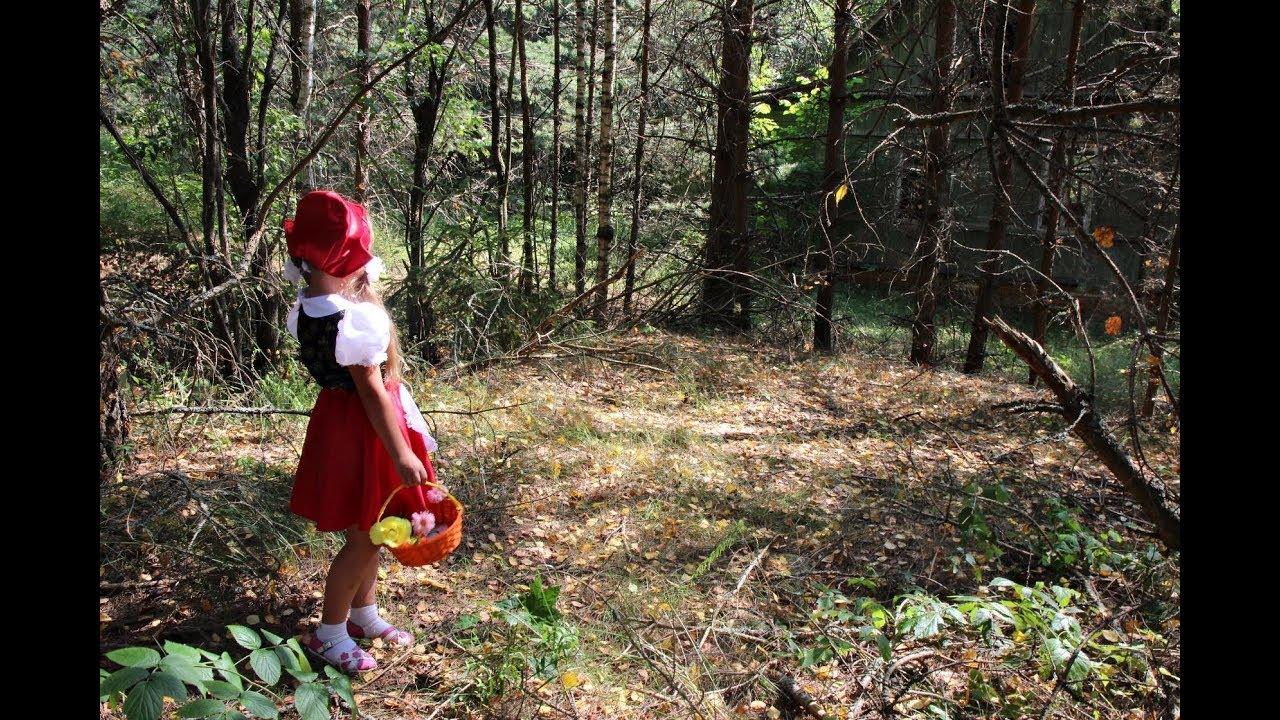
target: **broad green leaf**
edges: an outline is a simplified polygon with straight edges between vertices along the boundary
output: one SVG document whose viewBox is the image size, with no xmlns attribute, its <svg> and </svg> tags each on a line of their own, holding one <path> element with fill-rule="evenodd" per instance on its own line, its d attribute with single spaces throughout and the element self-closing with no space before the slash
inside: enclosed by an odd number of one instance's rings
<svg viewBox="0 0 1280 720">
<path fill-rule="evenodd" d="M 140 647 L 126 647 L 109 652 L 105 655 L 111 660 L 121 665 L 129 667 L 149 668 L 157 665 L 160 661 L 161 657 L 159 653 L 153 649 Z"/>
<path fill-rule="evenodd" d="M 286 671 L 293 677 L 302 682 L 314 682 L 319 676 L 315 671 L 304 671 L 285 667 Z"/>
<path fill-rule="evenodd" d="M 159 720 L 163 705 L 163 697 L 159 689 L 149 679 L 135 685 L 127 695 L 123 707 L 127 720 Z"/>
<path fill-rule="evenodd" d="M 201 698 L 193 701 L 182 707 L 177 710 L 177 714 L 179 718 L 202 718 L 227 711 L 224 703 L 217 700 L 206 698 Z"/>
<path fill-rule="evenodd" d="M 262 636 L 266 638 L 271 644 L 276 645 L 282 644 L 285 640 L 283 638 L 267 630 L 263 629 L 261 632 Z"/>
<path fill-rule="evenodd" d="M 771 106 L 767 103 L 758 103 L 754 108 L 754 114 L 759 115 L 769 115 L 771 111 Z"/>
<path fill-rule="evenodd" d="M 232 700 L 238 698 L 241 691 L 233 685 L 224 681 L 214 680 L 210 680 L 205 683 L 206 688 L 209 693 L 220 700 Z"/>
<path fill-rule="evenodd" d="M 223 652 L 221 656 L 215 661 L 215 665 L 224 679 L 232 685 L 239 691 L 244 691 L 243 680 L 236 666 L 234 661 L 227 652 Z"/>
<path fill-rule="evenodd" d="M 349 678 L 343 676 L 332 679 L 330 686 L 347 704 L 351 710 L 353 717 L 360 717 Z"/>
<path fill-rule="evenodd" d="M 891 661 L 892 656 L 892 648 L 887 637 L 882 633 L 878 633 L 874 636 L 882 657 L 885 662 Z"/>
<path fill-rule="evenodd" d="M 282 669 L 280 661 L 273 650 L 269 648 L 259 648 L 250 654 L 250 664 L 257 676 L 268 686 L 273 685 L 280 679 Z"/>
<path fill-rule="evenodd" d="M 271 649 L 275 654 L 280 663 L 283 668 L 289 668 L 298 669 L 297 660 L 292 651 L 288 648 L 282 645 L 277 645 Z"/>
<path fill-rule="evenodd" d="M 1075 657 L 1071 664 L 1067 677 L 1070 682 L 1078 683 L 1083 681 L 1094 668 L 1094 664 L 1082 649 Z"/>
<path fill-rule="evenodd" d="M 237 710 L 230 710 L 224 715 L 222 720 L 250 720 L 245 715 Z"/>
<path fill-rule="evenodd" d="M 286 642 L 286 646 L 293 651 L 297 662 L 297 667 L 304 672 L 311 672 L 312 668 L 306 655 L 296 637 L 292 637 Z"/>
<path fill-rule="evenodd" d="M 240 701 L 251 715 L 255 717 L 272 719 L 278 717 L 278 711 L 274 703 L 268 698 L 260 693 L 250 691 L 246 691 L 239 697 Z"/>
<path fill-rule="evenodd" d="M 153 674 L 150 680 L 151 685 L 164 697 L 168 697 L 180 703 L 185 701 L 190 694 L 182 680 L 171 673 L 162 670 Z"/>
<path fill-rule="evenodd" d="M 108 696 L 118 692 L 126 691 L 134 685 L 149 675 L 149 670 L 139 667 L 125 667 L 112 674 L 100 684 L 100 692 L 102 696 Z"/>
<path fill-rule="evenodd" d="M 190 664 L 188 658 L 175 655 L 168 655 L 161 662 L 161 669 L 183 682 L 194 686 L 203 694 L 206 689 L 205 683 L 213 679 L 213 669 Z"/>
<path fill-rule="evenodd" d="M 250 650 L 255 650 L 261 647 L 261 639 L 256 631 L 248 627 L 240 625 L 227 625 L 228 629 L 237 643 L 243 647 Z"/>
<path fill-rule="evenodd" d="M 454 625 L 455 629 L 463 630 L 471 628 L 479 623 L 479 619 L 477 616 L 469 614 L 462 614 Z"/>
<path fill-rule="evenodd" d="M 295 693 L 295 704 L 303 720 L 330 720 L 329 700 L 327 692 L 323 686 L 315 683 L 304 683 L 298 687 Z"/>
<path fill-rule="evenodd" d="M 196 648 L 184 644 L 171 641 L 164 641 L 164 649 L 169 657 L 186 659 L 193 663 L 199 662 L 201 657 L 200 651 Z"/>
</svg>

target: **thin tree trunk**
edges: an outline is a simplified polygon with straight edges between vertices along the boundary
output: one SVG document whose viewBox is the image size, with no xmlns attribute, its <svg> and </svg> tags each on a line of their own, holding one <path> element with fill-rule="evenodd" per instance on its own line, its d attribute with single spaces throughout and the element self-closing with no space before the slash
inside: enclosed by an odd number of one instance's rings
<svg viewBox="0 0 1280 720">
<path fill-rule="evenodd" d="M 368 146 L 369 108 L 368 96 L 360 98 L 356 111 L 356 145 L 354 201 L 361 203 L 365 203 L 368 181 L 368 170 L 367 166 L 369 153 Z M 357 44 L 360 85 L 366 85 L 370 81 L 372 70 L 372 63 L 370 55 L 372 40 L 371 33 L 370 0 L 358 0 L 356 9 L 357 25 Z"/>
<path fill-rule="evenodd" d="M 617 0 L 606 0 L 604 60 L 601 93 L 600 138 L 600 162 L 597 207 L 598 214 L 596 235 L 597 251 L 596 282 L 600 283 L 609 276 L 609 257 L 615 233 L 611 218 L 612 200 L 613 107 L 616 33 Z M 603 321 L 608 289 L 607 285 L 601 287 L 595 303 L 595 313 L 597 321 Z"/>
<path fill-rule="evenodd" d="M 499 179 L 499 212 L 498 223 L 499 227 L 501 272 L 504 278 L 508 277 L 512 263 L 510 243 L 509 207 L 513 130 L 511 114 L 517 64 L 519 37 L 513 35 L 508 65 L 506 88 L 503 100 L 504 113 L 506 117 L 503 142 L 503 175 Z"/>
<path fill-rule="evenodd" d="M 918 248 L 918 254 L 913 271 L 916 276 L 915 289 L 915 311 L 912 326 L 912 343 L 909 360 L 917 365 L 933 366 L 936 349 L 936 334 L 935 319 L 938 267 L 944 260 L 949 245 L 950 233 L 948 178 L 950 124 L 944 123 L 930 128 L 925 145 L 924 171 L 925 191 L 925 211 Z M 952 97 L 952 69 L 955 35 L 956 11 L 954 0 L 938 0 L 936 7 L 936 57 L 932 93 L 932 113 L 945 113 L 950 110 Z"/>
<path fill-rule="evenodd" d="M 314 73 L 316 0 L 289 0 L 291 33 L 290 39 L 292 107 L 300 122 L 295 138 L 299 149 L 309 145 L 311 137 L 309 119 Z M 300 192 L 309 187 L 314 187 L 314 168 L 308 163 L 305 180 L 300 174 L 296 182 L 296 189 Z"/>
<path fill-rule="evenodd" d="M 587 123 L 585 115 L 587 86 L 586 73 L 586 24 L 585 20 L 586 10 L 585 0 L 575 0 L 575 103 L 574 186 L 575 254 L 574 286 L 576 295 L 581 295 L 585 288 L 586 242 L 586 172 L 588 156 L 586 137 Z"/>
<path fill-rule="evenodd" d="M 1002 341 L 1036 372 L 1054 394 L 1061 408 L 1061 414 L 1071 425 L 1072 430 L 1124 486 L 1128 492 L 1143 508 L 1147 516 L 1155 525 L 1162 542 L 1171 550 L 1180 550 L 1180 510 L 1162 481 L 1146 475 L 1136 466 L 1120 444 L 1104 427 L 1092 404 L 1091 397 L 1071 379 L 1038 344 L 997 317 L 986 321 Z"/>
<path fill-rule="evenodd" d="M 1161 292 L 1155 331 L 1156 338 L 1163 337 L 1168 328 L 1173 304 L 1173 297 L 1180 264 L 1180 221 L 1173 232 L 1168 256 L 1163 288 Z M 1154 411 L 1154 402 L 1156 393 L 1163 380 L 1163 354 L 1158 344 L 1152 343 L 1150 355 L 1152 359 L 1148 361 L 1149 373 L 1148 382 L 1141 411 L 1142 417 L 1150 417 Z"/>
<path fill-rule="evenodd" d="M 520 290 L 527 295 L 532 295 L 534 288 L 534 194 L 535 184 L 534 169 L 535 147 L 529 97 L 525 29 L 523 14 L 523 0 L 516 0 L 514 32 L 519 54 L 522 133 L 523 205 L 522 212 L 522 266 L 520 278 Z"/>
<path fill-rule="evenodd" d="M 973 374 L 980 372 L 984 363 L 988 329 L 983 320 L 991 314 L 995 285 L 1002 268 L 1002 250 L 1007 233 L 1013 177 L 1013 162 L 1002 143 L 996 143 L 993 196 L 986 249 L 989 254 L 980 265 L 980 279 L 970 340 L 963 372 Z M 1031 27 L 1035 8 L 1035 0 L 1018 0 L 1017 10 L 1011 8 L 1012 0 L 1004 0 L 992 41 L 991 81 L 995 115 L 990 124 L 994 126 L 1007 121 L 1003 111 L 1007 103 L 1020 103 L 1024 90 L 1024 80 L 1030 44 Z M 1008 94 L 1007 101 L 1005 95 L 1006 80 L 1004 64 L 1006 30 L 1010 12 L 1016 12 L 1015 46 L 1010 60 L 1007 79 Z M 988 146 L 991 142 L 993 129 L 988 131 Z"/>
<path fill-rule="evenodd" d="M 746 214 L 747 156 L 748 131 L 751 113 L 749 103 L 749 68 L 754 20 L 754 0 L 738 0 L 724 8 L 721 72 L 717 96 L 717 135 L 715 144 L 709 234 L 704 257 L 705 265 L 702 298 L 703 321 L 711 325 L 749 329 L 750 311 L 746 277 L 743 273 L 748 250 Z"/>
<path fill-rule="evenodd" d="M 561 123 L 560 108 L 561 84 L 561 9 L 560 0 L 553 0 L 553 58 L 552 115 L 552 145 L 553 151 L 551 181 L 551 209 L 548 257 L 548 272 L 549 286 L 552 293 L 558 293 L 557 276 L 558 224 L 558 216 L 561 163 Z"/>
<path fill-rule="evenodd" d="M 646 140 L 648 107 L 649 103 L 649 69 L 650 33 L 652 20 L 651 0 L 644 0 L 640 54 L 640 92 L 638 102 L 637 136 L 634 165 L 634 182 L 631 221 L 627 249 L 627 257 L 635 256 L 638 246 L 638 238 L 642 201 L 644 152 Z M 633 311 L 633 295 L 635 280 L 635 263 L 630 263 L 627 269 L 624 290 L 624 316 L 630 321 Z"/>
<path fill-rule="evenodd" d="M 838 217 L 838 191 L 843 185 L 843 117 L 848 98 L 847 90 L 848 34 L 851 18 L 852 0 L 835 0 L 833 33 L 833 51 L 829 72 L 829 109 L 822 190 L 822 201 L 818 212 L 822 245 L 816 256 L 816 278 L 817 288 L 813 330 L 815 350 L 825 353 L 835 352 L 831 318 L 834 304 L 834 230 Z"/>
<path fill-rule="evenodd" d="M 100 481 L 105 483 L 111 479 L 112 474 L 122 466 L 126 458 L 124 448 L 129 439 L 130 423 L 127 400 L 120 386 L 121 361 L 119 344 L 116 334 L 119 327 L 108 323 L 105 319 L 108 309 L 108 300 L 105 287 L 100 285 L 100 318 L 100 356 Z"/>
<path fill-rule="evenodd" d="M 1060 212 L 1056 204 L 1046 201 L 1041 260 L 1036 285 L 1036 307 L 1031 338 L 1041 344 L 1045 343 L 1050 307 L 1048 296 L 1055 257 L 1057 252 Z M 1072 23 L 1065 64 L 1063 87 L 1067 108 L 1075 103 L 1076 67 L 1081 38 L 1086 0 L 1076 0 L 1073 6 Z M 1063 130 L 1056 135 L 1053 143 L 1048 177 L 1051 192 L 1055 195 L 1059 194 L 1067 174 L 1066 162 L 1068 145 L 1071 141 L 1071 132 Z M 1034 384 L 1037 378 L 1035 371 L 1029 371 L 1028 384 Z"/>
<path fill-rule="evenodd" d="M 484 0 L 485 20 L 488 44 L 489 86 L 490 112 L 490 157 L 493 168 L 493 181 L 497 194 L 499 217 L 499 232 L 504 250 L 500 262 L 491 264 L 490 270 L 492 277 L 498 277 L 503 270 L 499 267 L 505 265 L 505 245 L 507 241 L 505 234 L 506 168 L 501 145 L 503 112 L 499 85 L 497 59 L 498 54 L 494 5 L 494 0 Z"/>
</svg>

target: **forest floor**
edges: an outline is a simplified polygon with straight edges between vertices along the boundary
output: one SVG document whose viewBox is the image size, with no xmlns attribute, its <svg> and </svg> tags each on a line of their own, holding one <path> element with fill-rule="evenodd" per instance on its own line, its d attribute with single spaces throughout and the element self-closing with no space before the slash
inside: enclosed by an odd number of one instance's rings
<svg viewBox="0 0 1280 720">
<path fill-rule="evenodd" d="M 651 332 L 626 335 L 605 355 L 538 360 L 464 376 L 420 378 L 410 384 L 440 443 L 440 479 L 466 507 L 462 546 L 442 563 L 426 568 L 403 567 L 383 552 L 378 590 L 385 616 L 418 637 L 410 648 L 372 647 L 379 668 L 352 681 L 361 718 L 638 718 L 805 717 L 775 683 L 791 678 L 832 718 L 1095 717 L 1132 720 L 1180 715 L 1179 556 L 1165 556 L 1137 506 L 1057 418 L 995 411 L 995 403 L 1045 394 L 1024 384 L 912 367 L 899 358 L 866 354 L 823 357 L 742 343 Z M 134 417 L 135 464 L 102 493 L 101 647 L 158 646 L 167 640 L 242 656 L 225 627 L 237 623 L 289 637 L 314 627 L 333 538 L 316 535 L 286 511 L 290 482 L 306 426 L 302 415 L 159 415 Z M 1146 464 L 1178 492 L 1179 440 L 1164 419 L 1143 426 Z M 140 399 L 138 409 L 183 404 L 182 393 Z"/>
</svg>

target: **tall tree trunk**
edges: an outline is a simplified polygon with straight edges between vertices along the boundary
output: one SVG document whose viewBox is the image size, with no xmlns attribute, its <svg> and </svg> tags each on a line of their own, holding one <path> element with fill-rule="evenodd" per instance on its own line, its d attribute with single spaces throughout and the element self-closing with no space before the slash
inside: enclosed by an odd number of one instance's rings
<svg viewBox="0 0 1280 720">
<path fill-rule="evenodd" d="M 604 59 L 601 94 L 600 137 L 600 162 L 597 204 L 598 215 L 596 236 L 597 250 L 596 283 L 602 283 L 609 275 L 609 257 L 615 233 L 611 218 L 612 200 L 613 109 L 616 33 L 617 0 L 606 0 Z M 600 287 L 595 304 L 596 320 L 603 321 L 608 289 L 607 284 Z"/>
<path fill-rule="evenodd" d="M 821 204 L 819 210 L 819 226 L 823 245 L 817 252 L 817 290 L 813 329 L 814 333 L 814 349 L 824 353 L 832 353 L 834 349 L 831 317 L 834 304 L 834 230 L 838 216 L 838 192 L 843 186 L 843 117 L 848 98 L 847 82 L 848 31 L 850 26 L 852 0 L 837 0 L 834 10 L 833 51 L 829 70 L 830 92 Z"/>
<path fill-rule="evenodd" d="M 648 107 L 649 103 L 649 69 L 650 35 L 652 19 L 651 0 L 644 0 L 639 64 L 640 68 L 640 91 L 638 101 L 637 137 L 634 164 L 634 185 L 633 189 L 631 221 L 627 246 L 627 257 L 635 257 L 638 247 L 638 236 L 642 203 L 644 150 L 646 141 Z M 627 265 L 624 293 L 624 314 L 627 319 L 631 319 L 633 312 L 632 298 L 635 281 L 635 261 Z"/>
<path fill-rule="evenodd" d="M 704 322 L 711 325 L 748 329 L 750 325 L 749 291 L 745 275 L 748 244 L 746 215 L 747 157 L 748 130 L 751 114 L 749 103 L 749 68 L 754 18 L 754 0 L 729 0 L 723 12 L 723 31 L 720 80 L 717 92 L 717 134 L 715 143 L 709 233 L 706 245 L 702 301 Z"/>
<path fill-rule="evenodd" d="M 1036 285 L 1036 307 L 1031 338 L 1044 345 L 1050 310 L 1048 295 L 1050 290 L 1053 267 L 1058 245 L 1058 227 L 1061 212 L 1055 203 L 1046 202 L 1041 260 Z M 1063 85 L 1064 105 L 1069 108 L 1075 102 L 1076 69 L 1083 25 L 1084 11 L 1087 0 L 1075 0 L 1073 7 L 1072 22 L 1066 57 Z M 1050 191 L 1055 195 L 1059 195 L 1067 174 L 1067 150 L 1071 140 L 1071 132 L 1062 129 L 1055 137 L 1050 155 L 1048 179 Z M 1035 384 L 1037 377 L 1035 371 L 1030 369 L 1027 384 Z"/>
<path fill-rule="evenodd" d="M 519 287 L 524 294 L 532 295 L 534 288 L 534 198 L 535 180 L 534 173 L 535 143 L 530 109 L 526 49 L 525 28 L 523 14 L 523 0 L 516 0 L 514 32 L 519 54 L 522 134 L 523 205 L 522 212 L 522 262 Z"/>
<path fill-rule="evenodd" d="M 499 214 L 498 218 L 500 245 L 500 261 L 502 274 L 505 280 L 509 275 L 512 264 L 510 244 L 509 200 L 511 177 L 511 163 L 513 151 L 513 125 L 511 116 L 518 54 L 519 38 L 513 34 L 508 64 L 506 87 L 503 99 L 504 114 L 506 118 L 503 136 L 503 175 L 499 180 Z"/>
<path fill-rule="evenodd" d="M 1155 330 L 1156 342 L 1152 344 L 1148 364 L 1149 377 L 1141 413 L 1143 417 L 1150 417 L 1154 411 L 1154 398 L 1163 378 L 1163 355 L 1158 344 L 1168 329 L 1173 303 L 1173 295 L 1180 267 L 1180 220 L 1172 235 L 1165 274 L 1164 283 L 1161 293 Z"/>
<path fill-rule="evenodd" d="M 497 58 L 498 54 L 494 5 L 494 0 L 484 0 L 485 17 L 488 45 L 490 119 L 490 157 L 493 168 L 493 183 L 497 193 L 497 201 L 499 216 L 499 232 L 504 250 L 499 262 L 491 264 L 490 271 L 492 276 L 497 277 L 504 271 L 506 259 L 505 213 L 507 168 L 505 163 L 501 144 L 503 111 L 500 91 Z"/>
<path fill-rule="evenodd" d="M 356 134 L 355 183 L 353 199 L 360 203 L 365 203 L 368 181 L 368 170 L 367 166 L 369 153 L 368 145 L 369 108 L 368 95 L 364 95 L 357 104 Z M 357 20 L 357 40 L 359 79 L 362 87 L 370 82 L 372 70 L 371 50 L 372 40 L 371 33 L 370 0 L 357 0 L 356 16 Z"/>
<path fill-rule="evenodd" d="M 1002 143 L 995 143 L 994 186 L 986 249 L 988 254 L 980 266 L 980 276 L 970 340 L 963 372 L 973 374 L 982 371 L 989 329 L 984 321 L 992 312 L 994 290 L 1002 265 L 1002 250 L 1007 232 L 1013 176 L 1012 160 Z M 990 75 L 995 112 L 987 140 L 990 146 L 997 125 L 1008 121 L 1003 111 L 1007 103 L 1020 103 L 1023 96 L 1025 71 L 1029 52 L 1031 29 L 1036 0 L 1019 0 L 1016 10 L 1012 8 L 1012 0 L 1004 0 L 997 16 L 998 25 L 992 36 Z M 1009 62 L 1007 82 L 1005 72 L 1005 41 L 1010 12 L 1016 13 L 1015 47 Z M 1006 84 L 1008 94 L 1006 102 L 1005 92 Z"/>
<path fill-rule="evenodd" d="M 936 349 L 935 317 L 938 267 L 944 261 L 950 238 L 948 175 L 950 123 L 941 123 L 930 128 L 926 141 L 924 162 L 925 210 L 913 271 L 915 275 L 915 309 L 912 327 L 912 343 L 909 358 L 914 364 L 933 366 Z M 936 7 L 936 63 L 934 71 L 932 94 L 932 113 L 939 114 L 949 112 L 953 97 L 952 79 L 956 16 L 955 0 L 938 0 Z"/>
<path fill-rule="evenodd" d="M 553 152 L 551 178 L 551 207 L 548 258 L 548 274 L 549 286 L 553 294 L 558 293 L 557 272 L 558 231 L 559 227 L 558 217 L 561 163 L 561 118 L 560 113 L 561 79 L 561 9 L 560 0 L 553 0 L 553 59 L 552 108 L 552 146 Z"/>
<path fill-rule="evenodd" d="M 427 86 L 425 93 L 418 95 L 413 91 L 413 79 L 407 79 L 407 93 L 415 124 L 413 167 L 413 180 L 410 190 L 407 223 L 409 268 L 406 282 L 408 294 L 407 307 L 407 333 L 422 349 L 423 358 L 433 365 L 439 361 L 438 347 L 429 340 L 436 330 L 436 317 L 431 303 L 425 278 L 427 262 L 425 254 L 424 223 L 424 209 L 426 196 L 427 168 L 442 106 L 445 82 L 448 76 L 448 59 L 441 61 L 431 56 L 427 62 L 426 72 Z"/>
<path fill-rule="evenodd" d="M 299 148 L 306 148 L 311 141 L 310 124 L 310 110 L 314 76 L 316 0 L 289 0 L 291 33 L 290 39 L 291 71 L 291 105 L 300 122 L 295 138 Z M 305 175 L 299 174 L 294 187 L 300 192 L 315 185 L 314 163 L 308 163 Z"/>
<path fill-rule="evenodd" d="M 116 333 L 119 327 L 108 323 L 105 319 L 109 308 L 105 286 L 100 285 L 100 353 L 100 481 L 106 483 L 126 460 L 124 448 L 129 439 L 130 423 L 127 400 L 120 386 L 120 375 L 122 364 Z"/>
<path fill-rule="evenodd" d="M 586 139 L 587 122 L 585 117 L 587 88 L 586 69 L 586 0 L 575 0 L 575 103 L 574 118 L 575 130 L 574 153 L 574 197 L 573 201 L 575 224 L 575 262 L 574 279 L 575 295 L 581 295 L 585 288 L 586 242 L 586 195 L 588 151 Z"/>
<path fill-rule="evenodd" d="M 264 178 L 257 172 L 249 147 L 249 133 L 252 115 L 251 91 L 254 78 L 255 3 L 250 2 L 247 16 L 242 19 L 238 3 L 233 0 L 220 0 L 221 37 L 222 101 L 227 183 L 240 216 L 246 240 L 258 223 Z M 239 318 L 246 328 L 242 343 L 239 353 L 250 353 L 254 370 L 260 375 L 267 373 L 278 354 L 281 300 L 268 283 L 256 283 L 250 294 L 253 300 L 243 308 Z M 260 277 L 269 272 L 271 256 L 269 243 L 261 243 L 257 247 L 250 265 L 250 275 Z M 237 31 L 243 26 L 245 45 L 241 47 Z M 263 93 L 269 93 L 269 84 L 264 82 Z"/>
</svg>

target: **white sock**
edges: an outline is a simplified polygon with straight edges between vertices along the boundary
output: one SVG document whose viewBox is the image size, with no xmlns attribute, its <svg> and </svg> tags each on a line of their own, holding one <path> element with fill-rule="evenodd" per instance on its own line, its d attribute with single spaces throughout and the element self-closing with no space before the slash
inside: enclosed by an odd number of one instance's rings
<svg viewBox="0 0 1280 720">
<path fill-rule="evenodd" d="M 355 641 L 349 636 L 345 622 L 338 624 L 321 624 L 315 633 L 316 638 L 323 644 L 333 643 L 330 650 L 326 651 L 326 655 L 332 654 L 336 655 L 343 652 L 350 652 L 355 646 Z"/>
<path fill-rule="evenodd" d="M 373 605 L 367 605 L 363 607 L 351 607 L 351 621 L 365 630 L 365 638 L 375 638 L 387 631 L 392 625 L 378 616 L 378 602 Z M 402 633 L 397 635 L 390 635 L 393 644 L 407 644 L 411 637 Z M 402 642 L 396 642 L 396 638 L 400 638 Z"/>
</svg>

